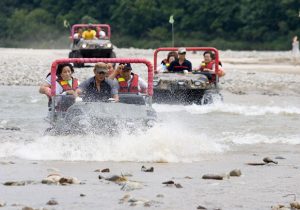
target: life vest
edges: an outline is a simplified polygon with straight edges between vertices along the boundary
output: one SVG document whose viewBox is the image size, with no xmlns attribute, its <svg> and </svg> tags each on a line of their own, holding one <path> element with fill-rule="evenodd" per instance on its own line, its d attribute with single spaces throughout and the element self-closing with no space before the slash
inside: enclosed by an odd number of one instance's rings
<svg viewBox="0 0 300 210">
<path fill-rule="evenodd" d="M 119 75 L 118 74 L 117 79 L 119 83 L 119 92 L 124 93 L 137 93 L 139 92 L 138 85 L 138 80 L 139 78 L 137 74 L 131 73 L 132 77 L 133 76 L 129 87 L 128 84 L 126 80 L 122 77 Z"/>
<path fill-rule="evenodd" d="M 70 90 L 76 90 L 78 87 L 78 79 L 74 78 L 72 78 L 72 88 L 67 81 L 60 79 L 58 79 L 56 80 L 59 85 L 63 88 L 63 92 Z M 48 106 L 50 112 L 51 110 L 51 108 L 52 98 L 48 96 Z M 50 73 L 48 73 L 47 77 L 52 74 Z"/>
<path fill-rule="evenodd" d="M 215 63 L 215 61 L 213 60 L 208 63 L 204 63 L 204 60 L 201 64 L 200 71 L 202 71 L 206 68 L 209 69 L 214 70 L 213 67 L 213 66 Z M 219 67 L 218 74 L 218 76 L 222 76 L 223 72 Z M 215 80 L 215 76 L 213 76 L 212 79 Z"/>
<path fill-rule="evenodd" d="M 213 70 L 213 66 L 215 63 L 215 61 L 213 60 L 208 63 L 202 62 L 201 64 L 200 71 L 203 71 L 205 68 Z"/>
<path fill-rule="evenodd" d="M 57 79 L 57 81 L 63 89 L 64 92 L 70 90 L 76 90 L 78 87 L 78 79 L 74 78 L 72 78 L 72 88 L 69 84 L 68 81 L 63 80 L 61 79 Z"/>
</svg>

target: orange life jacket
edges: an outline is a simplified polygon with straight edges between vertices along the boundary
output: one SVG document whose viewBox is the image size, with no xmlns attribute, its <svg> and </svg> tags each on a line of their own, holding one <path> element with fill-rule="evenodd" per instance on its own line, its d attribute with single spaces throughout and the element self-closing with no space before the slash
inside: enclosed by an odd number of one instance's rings
<svg viewBox="0 0 300 210">
<path fill-rule="evenodd" d="M 213 66 L 215 63 L 215 61 L 213 60 L 208 63 L 206 63 L 203 61 L 200 68 L 200 71 L 202 71 L 206 68 L 209 69 L 214 70 L 213 67 Z M 218 76 L 222 76 L 223 72 L 219 67 L 218 74 Z"/>
<path fill-rule="evenodd" d="M 139 92 L 138 87 L 138 75 L 134 74 L 135 73 L 131 73 L 131 74 L 133 77 L 131 81 L 131 83 L 129 87 L 128 84 L 126 80 L 122 77 L 119 75 L 118 74 L 117 79 L 119 83 L 119 92 L 122 93 L 137 93 Z"/>
<path fill-rule="evenodd" d="M 72 78 L 72 86 L 70 86 L 68 82 L 64 80 L 60 79 L 57 79 L 57 81 L 63 89 L 64 92 L 70 90 L 76 90 L 78 87 L 78 79 L 74 78 Z"/>
<path fill-rule="evenodd" d="M 200 71 L 202 71 L 206 68 L 209 69 L 214 70 L 212 69 L 214 64 L 215 64 L 215 61 L 213 60 L 208 63 L 206 63 L 203 61 L 200 68 Z M 204 64 L 206 65 L 203 65 Z"/>
</svg>

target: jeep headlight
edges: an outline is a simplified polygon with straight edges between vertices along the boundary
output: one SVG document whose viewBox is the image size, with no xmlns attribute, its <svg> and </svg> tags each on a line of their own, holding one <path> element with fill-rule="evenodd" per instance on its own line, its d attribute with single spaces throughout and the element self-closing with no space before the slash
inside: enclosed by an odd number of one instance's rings
<svg viewBox="0 0 300 210">
<path fill-rule="evenodd" d="M 110 43 L 106 43 L 105 46 L 107 48 L 111 48 L 112 46 L 112 44 Z"/>
<path fill-rule="evenodd" d="M 153 81 L 153 86 L 158 86 L 159 82 L 160 81 Z"/>
<path fill-rule="evenodd" d="M 83 45 L 82 43 L 82 48 L 86 48 L 87 46 L 87 44 L 85 42 Z"/>
<path fill-rule="evenodd" d="M 184 85 L 184 81 L 178 81 L 178 85 L 183 86 Z"/>
<path fill-rule="evenodd" d="M 201 81 L 197 81 L 199 80 L 195 81 L 194 82 L 195 87 L 196 86 L 200 86 L 201 85 Z"/>
</svg>

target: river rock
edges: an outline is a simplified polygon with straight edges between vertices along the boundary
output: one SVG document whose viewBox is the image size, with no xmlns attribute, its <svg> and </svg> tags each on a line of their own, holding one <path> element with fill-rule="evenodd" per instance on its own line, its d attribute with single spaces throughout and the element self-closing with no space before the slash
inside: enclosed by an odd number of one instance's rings
<svg viewBox="0 0 300 210">
<path fill-rule="evenodd" d="M 101 175 L 100 176 L 99 174 L 98 179 L 105 179 L 105 177 Z"/>
<path fill-rule="evenodd" d="M 110 169 L 108 168 L 104 168 L 106 169 L 102 169 L 101 172 L 104 173 L 109 173 L 110 171 Z"/>
<path fill-rule="evenodd" d="M 266 163 L 256 162 L 258 163 L 252 162 L 248 163 L 246 163 L 246 165 L 255 166 L 259 166 L 266 165 Z"/>
<path fill-rule="evenodd" d="M 52 199 L 50 200 L 45 204 L 50 205 L 58 205 L 58 202 L 56 200 Z"/>
<path fill-rule="evenodd" d="M 24 181 L 8 181 L 6 182 L 2 185 L 9 186 L 23 186 L 27 183 Z"/>
<path fill-rule="evenodd" d="M 130 196 L 131 195 L 127 194 L 125 195 L 119 200 L 119 204 L 123 204 L 124 202 L 128 202 L 128 201 L 130 197 Z"/>
<path fill-rule="evenodd" d="M 6 203 L 2 201 L 0 201 L 0 207 L 2 207 L 6 206 Z"/>
<path fill-rule="evenodd" d="M 23 210 L 35 210 L 31 207 L 26 206 L 21 209 Z"/>
<path fill-rule="evenodd" d="M 47 176 L 48 177 L 42 180 L 42 184 L 58 184 L 60 179 L 61 179 L 62 176 L 59 174 L 50 174 Z"/>
<path fill-rule="evenodd" d="M 232 176 L 237 176 L 237 177 L 241 176 L 241 170 L 239 169 L 233 169 L 235 170 L 230 171 L 229 175 Z"/>
<path fill-rule="evenodd" d="M 147 207 L 151 206 L 151 201 L 141 198 L 137 199 L 136 198 L 132 198 L 128 200 L 128 203 L 130 203 L 130 206 L 137 206 L 137 205 L 141 206 L 145 206 L 146 203 L 146 206 L 149 206 Z"/>
<path fill-rule="evenodd" d="M 272 206 L 271 209 L 272 210 L 290 210 L 290 208 L 288 208 L 283 205 L 279 204 L 279 205 Z"/>
<path fill-rule="evenodd" d="M 278 164 L 278 162 L 273 160 L 269 157 L 265 157 L 264 159 L 263 157 L 263 161 L 266 163 L 271 163 Z"/>
<path fill-rule="evenodd" d="M 207 210 L 207 208 L 203 206 L 199 205 L 197 208 L 197 209 L 206 210 Z"/>
<path fill-rule="evenodd" d="M 137 189 L 141 189 L 143 188 L 143 184 L 139 182 L 133 181 L 128 181 L 126 182 L 122 185 L 121 190 L 126 191 L 132 191 Z"/>
<path fill-rule="evenodd" d="M 296 209 L 300 209 L 300 202 L 296 201 L 290 203 L 290 207 Z"/>
<path fill-rule="evenodd" d="M 161 184 L 171 185 L 175 184 L 175 182 L 171 180 L 167 181 L 166 181 Z"/>
<path fill-rule="evenodd" d="M 176 188 L 183 188 L 181 184 L 180 183 L 176 183 L 174 184 Z"/>
<path fill-rule="evenodd" d="M 73 184 L 80 184 L 80 182 L 77 178 L 73 177 L 64 177 L 58 174 L 49 174 L 47 178 L 43 179 L 42 182 L 44 184 L 58 184 L 62 185 Z"/>
<path fill-rule="evenodd" d="M 225 174 L 224 175 L 212 174 L 206 174 L 202 176 L 202 179 L 211 179 L 218 180 L 222 180 L 226 178 L 229 178 L 229 176 Z"/>
<path fill-rule="evenodd" d="M 78 179 L 74 177 L 61 177 L 61 180 L 60 178 L 59 182 L 61 185 L 72 184 L 79 184 L 80 183 Z"/>
<path fill-rule="evenodd" d="M 81 193 L 80 196 L 81 197 L 85 197 L 86 195 Z"/>
<path fill-rule="evenodd" d="M 141 169 L 141 171 L 146 172 L 154 172 L 154 167 L 147 168 L 144 166 L 142 166 Z"/>
<path fill-rule="evenodd" d="M 128 181 L 128 179 L 127 178 L 123 176 L 114 175 L 112 176 L 111 176 L 107 178 L 105 178 L 105 180 L 114 182 L 119 183 Z"/>
</svg>

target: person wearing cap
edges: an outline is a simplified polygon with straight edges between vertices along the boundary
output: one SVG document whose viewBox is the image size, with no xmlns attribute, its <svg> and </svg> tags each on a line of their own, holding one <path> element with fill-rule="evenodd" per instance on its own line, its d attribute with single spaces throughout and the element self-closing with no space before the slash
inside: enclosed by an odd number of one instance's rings
<svg viewBox="0 0 300 210">
<path fill-rule="evenodd" d="M 186 70 L 190 72 L 192 71 L 192 66 L 191 62 L 186 59 L 186 49 L 184 48 L 179 48 L 178 51 L 178 59 L 176 59 L 172 62 L 171 63 L 168 67 L 168 71 L 173 72 L 184 72 L 184 70 Z"/>
<path fill-rule="evenodd" d="M 102 62 L 100 62 L 95 65 L 93 72 L 94 72 L 94 76 L 88 79 L 80 84 L 78 89 L 77 92 L 79 95 L 83 94 L 83 101 L 106 101 L 110 98 L 114 98 L 116 102 L 117 101 L 119 100 L 118 95 L 118 91 L 117 82 L 106 77 L 108 72 L 108 65 Z"/>
<path fill-rule="evenodd" d="M 108 77 L 112 79 L 116 78 L 118 82 L 118 89 L 119 93 L 132 93 L 136 94 L 141 93 L 146 93 L 148 85 L 147 84 L 143 79 L 136 74 L 132 72 L 132 68 L 130 64 L 131 63 L 120 63 L 120 64 L 116 70 Z"/>
<path fill-rule="evenodd" d="M 91 40 L 96 38 L 96 32 L 93 28 L 93 26 L 94 25 L 90 24 L 88 25 L 88 29 L 83 32 L 82 35 L 83 39 L 87 40 Z"/>
<path fill-rule="evenodd" d="M 74 100 L 77 96 L 77 95 L 76 91 L 78 87 L 78 79 L 72 77 L 73 72 L 74 74 L 74 69 L 72 65 L 68 63 L 63 63 L 65 64 L 59 64 L 57 68 L 56 75 L 57 76 L 56 83 L 56 95 L 70 95 L 74 96 L 73 98 Z M 42 95 L 43 94 L 47 95 L 49 100 L 48 103 L 48 107 L 50 107 L 51 103 L 51 74 L 49 73 L 46 78 L 44 83 L 40 86 L 39 91 Z"/>
<path fill-rule="evenodd" d="M 212 78 L 212 76 L 210 76 L 215 73 L 215 65 L 214 54 L 210 51 L 206 51 L 203 53 L 204 61 L 202 61 L 201 66 L 197 69 L 196 70 L 209 74 L 210 74 L 209 76 L 208 74 L 208 79 Z M 218 76 L 221 77 L 225 75 L 225 73 L 219 61 Z"/>
</svg>

